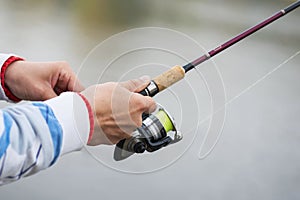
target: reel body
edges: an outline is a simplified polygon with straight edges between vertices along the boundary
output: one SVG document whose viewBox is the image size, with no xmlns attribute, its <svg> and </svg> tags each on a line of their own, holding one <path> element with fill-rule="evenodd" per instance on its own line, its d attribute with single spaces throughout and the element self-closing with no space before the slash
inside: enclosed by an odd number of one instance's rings
<svg viewBox="0 0 300 200">
<path fill-rule="evenodd" d="M 158 150 L 172 143 L 178 142 L 182 139 L 182 135 L 177 131 L 175 122 L 173 118 L 169 114 L 162 106 L 158 105 L 156 111 L 150 114 L 143 114 L 143 119 L 142 126 L 138 128 L 133 132 L 131 137 L 127 139 L 122 140 L 116 145 L 114 153 L 114 159 L 117 161 L 123 160 L 127 158 L 135 153 L 140 154 L 144 153 L 145 151 L 149 152 L 153 152 Z"/>
</svg>

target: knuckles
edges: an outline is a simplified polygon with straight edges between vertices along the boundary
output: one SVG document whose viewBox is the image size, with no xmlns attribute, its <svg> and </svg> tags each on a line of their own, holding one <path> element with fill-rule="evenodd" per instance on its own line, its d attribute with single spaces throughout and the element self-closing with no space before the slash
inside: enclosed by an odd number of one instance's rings
<svg viewBox="0 0 300 200">
<path fill-rule="evenodd" d="M 66 61 L 57 61 L 56 64 L 57 67 L 61 69 L 66 69 L 70 70 L 71 68 L 68 62 Z"/>
</svg>

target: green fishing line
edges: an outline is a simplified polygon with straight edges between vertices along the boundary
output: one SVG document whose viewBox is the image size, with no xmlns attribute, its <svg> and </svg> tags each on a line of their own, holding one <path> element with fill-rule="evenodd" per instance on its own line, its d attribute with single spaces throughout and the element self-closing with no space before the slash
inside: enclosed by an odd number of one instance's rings
<svg viewBox="0 0 300 200">
<path fill-rule="evenodd" d="M 167 114 L 164 110 L 159 110 L 155 115 L 159 120 L 163 126 L 166 132 L 168 132 L 174 129 L 174 128 L 173 124 L 171 120 Z"/>
</svg>

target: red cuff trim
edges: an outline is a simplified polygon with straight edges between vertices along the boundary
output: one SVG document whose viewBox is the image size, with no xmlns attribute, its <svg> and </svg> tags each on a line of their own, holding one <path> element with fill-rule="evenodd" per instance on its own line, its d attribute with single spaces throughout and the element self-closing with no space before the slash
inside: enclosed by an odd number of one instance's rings
<svg viewBox="0 0 300 200">
<path fill-rule="evenodd" d="M 90 104 L 86 98 L 86 97 L 79 93 L 77 94 L 82 98 L 86 105 L 88 110 L 89 115 L 90 127 L 90 131 L 89 133 L 88 144 L 92 138 L 93 133 L 94 129 L 94 117 L 92 109 Z"/>
<path fill-rule="evenodd" d="M 9 65 L 16 61 L 23 60 L 25 59 L 18 57 L 12 56 L 8 58 L 4 63 L 1 69 L 1 75 L 0 73 L 1 81 L 1 85 L 3 89 L 6 96 L 11 100 L 15 102 L 18 102 L 22 100 L 20 99 L 13 94 L 5 84 L 5 73 L 6 69 L 10 66 Z"/>
</svg>

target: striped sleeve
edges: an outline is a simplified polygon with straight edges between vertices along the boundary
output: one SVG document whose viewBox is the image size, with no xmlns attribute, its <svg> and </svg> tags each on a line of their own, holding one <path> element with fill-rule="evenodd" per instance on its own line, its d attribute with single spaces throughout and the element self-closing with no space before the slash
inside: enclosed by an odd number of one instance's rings
<svg viewBox="0 0 300 200">
<path fill-rule="evenodd" d="M 81 149 L 83 145 L 87 142 L 90 127 L 88 111 L 84 102 L 78 94 L 70 92 L 66 92 L 56 98 L 43 102 L 39 102 L 20 104 L 0 110 L 0 185 L 8 183 L 30 175 L 47 168 L 54 164 L 60 156 L 66 153 Z"/>
</svg>

